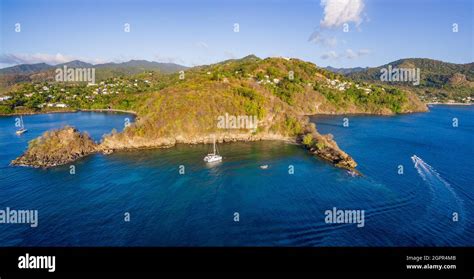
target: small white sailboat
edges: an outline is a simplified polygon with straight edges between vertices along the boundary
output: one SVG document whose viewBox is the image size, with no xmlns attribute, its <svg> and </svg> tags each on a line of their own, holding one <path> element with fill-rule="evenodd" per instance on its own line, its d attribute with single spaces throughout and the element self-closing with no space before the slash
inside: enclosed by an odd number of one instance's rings
<svg viewBox="0 0 474 279">
<path fill-rule="evenodd" d="M 269 166 L 267 165 L 261 165 L 260 168 L 263 169 L 268 169 Z"/>
<path fill-rule="evenodd" d="M 213 162 L 222 161 L 222 156 L 219 155 L 218 152 L 216 145 L 216 140 L 214 136 L 213 147 L 213 152 L 205 156 L 203 160 L 206 162 L 210 163 Z"/>
<path fill-rule="evenodd" d="M 26 132 L 27 132 L 27 130 L 24 126 L 23 119 L 21 115 L 20 117 L 20 130 L 19 128 L 16 132 L 17 135 L 20 135 Z"/>
</svg>

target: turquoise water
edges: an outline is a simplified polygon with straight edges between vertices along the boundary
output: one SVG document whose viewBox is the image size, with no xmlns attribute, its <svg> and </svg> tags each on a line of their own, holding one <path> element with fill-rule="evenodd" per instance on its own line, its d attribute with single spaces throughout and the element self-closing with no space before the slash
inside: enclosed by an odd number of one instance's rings
<svg viewBox="0 0 474 279">
<path fill-rule="evenodd" d="M 89 112 L 24 116 L 24 122 L 29 131 L 21 136 L 15 135 L 14 117 L 0 117 L 0 210 L 7 208 L 38 210 L 39 224 L 35 229 L 26 224 L 0 224 L 0 246 L 474 246 L 474 192 L 472 175 L 474 107 L 435 106 L 427 113 L 391 117 L 351 116 L 313 117 L 320 131 L 333 134 L 339 145 L 356 159 L 363 177 L 355 177 L 316 158 L 311 157 L 299 146 L 277 142 L 235 143 L 218 145 L 224 162 L 210 165 L 201 160 L 211 147 L 204 145 L 179 145 L 174 148 L 113 153 L 107 156 L 96 154 L 75 162 L 76 174 L 71 176 L 68 165 L 48 170 L 9 166 L 9 162 L 25 150 L 27 142 L 49 129 L 69 124 L 89 133 L 97 140 L 113 128 L 121 129 L 128 115 Z M 325 224 L 325 211 L 333 209 L 356 209 L 365 211 L 364 227 L 352 223 Z M 453 116 L 459 119 L 459 128 L 452 127 Z M 416 167 L 411 158 L 412 154 L 421 158 Z M 343 127 L 343 117 L 348 117 L 350 127 Z M 453 221 L 453 211 L 459 215 L 459 221 Z M 398 174 L 398 165 L 403 165 L 403 174 Z M 130 222 L 124 220 L 125 212 L 130 214 Z M 260 169 L 262 164 L 269 164 L 269 169 Z M 238 223 L 234 220 L 236 211 L 239 215 Z"/>
</svg>

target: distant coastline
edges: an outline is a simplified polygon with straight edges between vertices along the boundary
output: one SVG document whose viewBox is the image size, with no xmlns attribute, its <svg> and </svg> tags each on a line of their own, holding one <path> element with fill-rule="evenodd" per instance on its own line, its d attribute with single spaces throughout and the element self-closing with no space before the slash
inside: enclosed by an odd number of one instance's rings
<svg viewBox="0 0 474 279">
<path fill-rule="evenodd" d="M 4 114 L 6 113 L 1 113 L 0 116 L 10 116 L 29 115 L 45 114 L 58 113 L 73 113 L 78 111 L 79 110 L 69 109 L 64 109 L 62 110 L 41 111 L 34 111 L 16 112 L 10 113 Z"/>
<path fill-rule="evenodd" d="M 64 109 L 60 110 L 46 110 L 36 111 L 20 112 L 16 112 L 8 114 L 0 113 L 0 117 L 3 116 L 8 116 L 31 115 L 47 114 L 58 113 L 65 113 L 88 112 L 113 112 L 118 113 L 131 114 L 136 116 L 138 115 L 135 111 L 116 109 Z M 311 117 L 320 115 L 325 116 L 334 116 L 353 115 L 357 115 L 361 116 L 365 115 L 370 116 L 393 116 L 398 114 L 371 113 L 363 112 L 349 112 L 351 113 L 343 112 L 332 112 L 330 113 L 319 113 L 307 115 Z M 467 106 L 474 105 L 474 103 L 449 103 L 431 102 L 426 103 L 426 105 L 440 105 L 463 106 Z M 410 112 L 399 113 L 401 114 L 407 114 L 425 112 L 423 111 L 414 111 Z"/>
<path fill-rule="evenodd" d="M 66 113 L 87 112 L 114 112 L 118 113 L 131 114 L 137 116 L 137 113 L 133 111 L 124 110 L 116 109 L 66 109 L 62 110 L 58 110 L 42 111 L 31 112 L 33 111 L 27 112 L 16 112 L 8 114 L 0 114 L 0 116 L 10 116 L 29 115 L 51 114 L 53 113 Z"/>
<path fill-rule="evenodd" d="M 114 109 L 80 109 L 76 111 L 93 112 L 112 112 L 123 113 L 137 115 L 137 113 L 133 111 L 126 110 Z"/>
<path fill-rule="evenodd" d="M 472 103 L 438 103 L 440 102 L 433 103 L 429 102 L 431 103 L 425 103 L 428 105 L 445 105 L 462 106 L 469 106 L 474 104 Z"/>
<path fill-rule="evenodd" d="M 428 112 L 428 110 L 424 110 L 426 111 L 414 111 L 398 113 L 390 113 L 392 114 L 384 113 L 379 113 L 359 112 L 342 112 L 322 113 L 318 113 L 306 115 L 306 116 L 310 117 L 325 116 L 335 116 L 333 117 L 340 116 L 372 116 L 389 117 L 393 116 L 411 114 Z"/>
</svg>

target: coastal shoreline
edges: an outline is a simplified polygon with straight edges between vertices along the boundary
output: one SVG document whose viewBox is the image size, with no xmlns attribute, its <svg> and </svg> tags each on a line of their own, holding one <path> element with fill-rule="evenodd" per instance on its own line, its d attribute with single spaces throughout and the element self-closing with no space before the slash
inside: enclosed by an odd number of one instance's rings
<svg viewBox="0 0 474 279">
<path fill-rule="evenodd" d="M 143 150 L 166 149 L 175 147 L 179 145 L 188 146 L 209 145 L 209 142 L 198 142 L 194 143 L 188 142 L 177 142 L 173 144 L 163 145 L 146 146 L 132 147 L 125 147 L 117 149 L 113 149 L 101 148 L 99 143 L 98 149 L 95 153 L 99 154 L 108 155 L 118 152 L 131 152 Z M 298 142 L 294 139 L 283 139 L 273 138 L 275 139 L 267 138 L 252 140 L 243 140 L 223 141 L 217 142 L 220 144 L 246 143 L 263 142 L 280 142 L 286 144 L 298 146 L 304 146 L 303 144 Z M 112 152 L 107 152 L 108 150 L 112 150 Z"/>
<path fill-rule="evenodd" d="M 65 110 L 44 111 L 32 112 L 20 112 L 12 113 L 8 114 L 0 113 L 0 117 L 5 116 L 35 115 L 47 114 L 60 113 L 66 113 L 89 112 L 114 112 L 119 113 L 130 114 L 138 116 L 138 113 L 133 111 L 117 109 L 67 109 Z M 338 116 L 347 115 L 370 116 L 394 116 L 398 115 L 419 113 L 428 112 L 428 111 L 414 111 L 398 113 L 387 114 L 383 113 L 355 112 L 346 113 L 344 112 L 319 113 L 313 114 L 304 114 L 302 115 L 310 117 L 319 115 L 322 116 Z M 426 103 L 426 105 L 438 105 L 467 106 L 474 105 L 474 103 Z"/>
<path fill-rule="evenodd" d="M 79 111 L 77 110 L 73 110 L 69 109 L 67 110 L 60 110 L 48 111 L 30 112 L 18 112 L 6 114 L 0 114 L 0 117 L 5 116 L 13 116 L 32 115 L 48 114 L 63 113 L 74 113 Z"/>
<path fill-rule="evenodd" d="M 74 128 L 68 126 L 52 132 L 46 132 L 40 137 L 42 145 L 48 147 L 50 142 L 57 138 L 61 141 L 65 138 L 65 142 L 62 144 L 65 148 L 56 155 L 50 154 L 47 148 L 42 151 L 41 146 L 35 145 L 30 145 L 25 153 L 11 162 L 11 165 L 20 166 L 40 167 L 45 169 L 62 165 L 72 162 L 80 158 L 96 153 L 101 153 L 107 155 L 117 152 L 126 151 L 134 151 L 150 149 L 157 149 L 172 148 L 179 144 L 192 145 L 209 144 L 211 141 L 208 135 L 204 136 L 188 138 L 181 137 L 167 138 L 137 142 L 130 144 L 130 142 L 124 143 L 105 137 L 99 142 L 93 142 L 87 134 L 84 135 Z M 351 171 L 358 175 L 362 175 L 355 168 L 357 165 L 350 156 L 340 150 L 336 143 L 329 136 L 320 136 L 327 147 L 320 149 L 302 144 L 302 139 L 298 137 L 283 136 L 276 134 L 268 134 L 256 136 L 245 134 L 221 134 L 217 141 L 221 143 L 249 142 L 264 141 L 278 141 L 287 144 L 297 145 L 308 150 L 310 154 L 326 161 L 334 166 Z M 41 158 L 45 157 L 44 161 L 38 161 L 38 153 Z M 75 153 L 69 154 L 74 149 Z M 68 154 L 66 159 L 63 154 Z M 87 141 L 82 140 L 86 138 Z"/>
<path fill-rule="evenodd" d="M 425 103 L 428 105 L 441 105 L 458 106 L 467 106 L 474 105 L 474 103 Z"/>
<path fill-rule="evenodd" d="M 179 137 L 161 138 L 149 141 L 139 142 L 133 145 L 129 141 L 126 143 L 111 141 L 110 138 L 104 138 L 102 142 L 98 143 L 97 152 L 108 154 L 123 150 L 129 150 L 152 149 L 157 148 L 157 149 L 174 147 L 179 144 L 188 145 L 192 145 L 209 144 L 213 142 L 213 138 L 208 135 L 202 135 L 202 136 L 186 139 Z M 300 144 L 296 138 L 271 134 L 254 137 L 248 134 L 221 134 L 216 139 L 217 143 L 251 142 L 264 141 L 278 141 L 290 144 Z"/>
<path fill-rule="evenodd" d="M 305 115 L 305 116 L 309 117 L 326 116 L 363 116 L 384 117 L 391 117 L 395 116 L 408 115 L 420 113 L 425 113 L 429 112 L 429 109 L 425 111 L 416 111 L 397 113 L 390 114 L 376 113 L 357 112 L 339 113 L 321 113 Z"/>
<path fill-rule="evenodd" d="M 132 114 L 136 116 L 139 115 L 136 112 L 132 111 L 116 109 L 80 109 L 76 111 L 79 112 L 112 112 L 128 114 Z"/>
<path fill-rule="evenodd" d="M 124 110 L 116 109 L 70 109 L 66 110 L 43 111 L 33 112 L 23 112 L 7 114 L 0 114 L 0 117 L 5 116 L 10 116 L 31 115 L 37 115 L 48 114 L 63 113 L 67 113 L 88 112 L 110 112 L 127 114 L 131 114 L 136 116 L 139 114 L 135 113 L 137 112 Z"/>
</svg>

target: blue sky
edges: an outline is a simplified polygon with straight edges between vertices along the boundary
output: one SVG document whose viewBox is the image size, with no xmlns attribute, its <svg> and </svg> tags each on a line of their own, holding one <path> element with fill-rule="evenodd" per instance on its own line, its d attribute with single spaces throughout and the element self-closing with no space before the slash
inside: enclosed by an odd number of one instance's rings
<svg viewBox="0 0 474 279">
<path fill-rule="evenodd" d="M 330 65 L 335 67 L 378 66 L 401 58 L 416 57 L 430 58 L 457 63 L 474 62 L 474 1 L 468 0 L 297 0 L 212 1 L 186 0 L 165 1 L 98 0 L 1 0 L 1 15 L 0 68 L 16 64 L 44 62 L 54 64 L 76 59 L 94 63 L 126 61 L 132 59 L 141 59 L 182 64 L 190 66 L 217 62 L 225 59 L 242 57 L 252 53 L 260 57 L 277 56 L 297 57 L 324 66 Z M 130 23 L 130 33 L 124 32 L 124 23 Z M 21 32 L 15 32 L 15 23 L 21 23 Z M 452 32 L 454 22 L 458 24 L 459 32 Z M 344 23 L 348 24 L 350 32 L 343 32 Z M 239 32 L 234 32 L 234 23 L 239 24 Z"/>
</svg>

